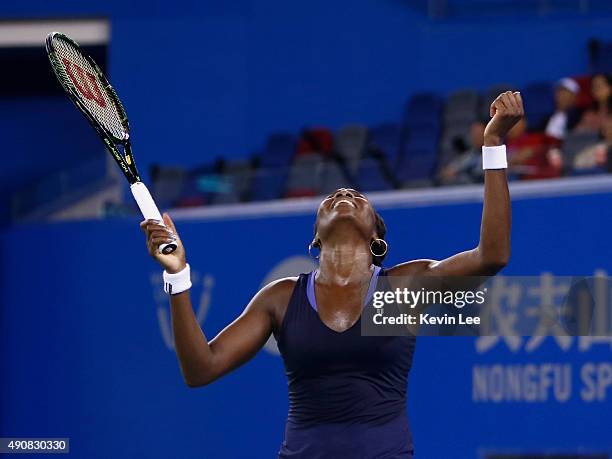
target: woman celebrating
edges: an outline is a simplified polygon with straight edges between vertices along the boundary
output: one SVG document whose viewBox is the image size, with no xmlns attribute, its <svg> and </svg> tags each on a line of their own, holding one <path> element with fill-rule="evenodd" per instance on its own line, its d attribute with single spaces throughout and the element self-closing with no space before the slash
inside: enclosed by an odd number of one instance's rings
<svg viewBox="0 0 612 459">
<path fill-rule="evenodd" d="M 480 241 L 477 247 L 441 261 L 427 260 L 408 261 L 388 269 L 380 268 L 387 251 L 385 224 L 364 195 L 352 189 L 340 189 L 323 200 L 318 208 L 312 245 L 320 249 L 320 265 L 315 272 L 272 282 L 256 294 L 239 317 L 208 342 L 195 317 L 189 295 L 191 285 L 184 247 L 169 216 L 165 213 L 164 220 L 169 229 L 150 219 L 140 224 L 146 235 L 149 253 L 164 267 L 164 286 L 170 297 L 176 350 L 185 382 L 192 387 L 209 384 L 252 358 L 274 333 L 288 377 L 290 405 L 284 440 L 279 453 L 280 458 L 413 458 L 413 447 L 406 414 L 406 386 L 416 339 L 411 336 L 376 337 L 362 336 L 358 326 L 364 305 L 371 299 L 378 278 L 385 276 L 483 276 L 496 274 L 508 261 L 510 249 L 510 203 L 505 169 L 507 165 L 503 138 L 524 114 L 520 93 L 505 92 L 491 104 L 491 119 L 484 132 L 483 165 L 485 172 L 485 189 Z M 158 246 L 174 236 L 178 239 L 178 249 L 170 255 L 159 254 Z"/>
</svg>

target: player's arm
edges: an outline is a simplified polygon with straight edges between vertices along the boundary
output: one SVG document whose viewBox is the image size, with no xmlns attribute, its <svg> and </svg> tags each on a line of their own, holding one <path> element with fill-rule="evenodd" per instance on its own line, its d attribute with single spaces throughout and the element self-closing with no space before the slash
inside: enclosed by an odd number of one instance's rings
<svg viewBox="0 0 612 459">
<path fill-rule="evenodd" d="M 253 298 L 239 317 L 209 342 L 205 336 L 195 316 L 190 298 L 189 290 L 175 295 L 170 295 L 172 321 L 176 350 L 184 380 L 191 387 L 203 386 L 210 383 L 244 363 L 254 356 L 266 342 L 272 332 L 274 324 L 275 310 L 284 300 L 286 305 L 295 283 L 295 279 L 284 279 L 272 283 L 265 287 Z M 167 228 L 149 220 L 142 222 L 141 226 L 147 237 L 147 245 L 149 252 L 169 274 L 181 271 L 186 265 L 185 251 L 171 219 L 165 213 L 164 218 Z M 173 236 L 169 231 L 175 232 L 178 248 L 173 254 L 163 255 L 158 252 L 158 246 Z"/>
<path fill-rule="evenodd" d="M 510 254 L 511 208 L 506 173 L 505 169 L 485 171 L 484 199 L 479 243 L 476 248 L 456 254 L 442 261 L 426 260 L 417 260 L 397 265 L 390 270 L 390 274 L 403 276 L 416 275 L 463 276 L 493 276 L 507 264 Z M 493 102 L 490 109 L 492 118 L 485 129 L 484 146 L 497 146 L 503 144 L 503 140 L 512 127 L 525 115 L 520 93 L 504 92 Z"/>
<path fill-rule="evenodd" d="M 191 387 L 203 386 L 212 382 L 250 360 L 264 345 L 272 333 L 274 321 L 271 306 L 277 303 L 278 299 L 284 296 L 288 302 L 288 295 L 283 295 L 289 284 L 292 290 L 296 280 L 282 279 L 266 286 L 256 294 L 239 317 L 226 327 L 213 339 L 208 341 L 197 321 L 194 314 L 188 291 L 171 296 L 172 320 L 176 349 L 185 383 Z"/>
</svg>

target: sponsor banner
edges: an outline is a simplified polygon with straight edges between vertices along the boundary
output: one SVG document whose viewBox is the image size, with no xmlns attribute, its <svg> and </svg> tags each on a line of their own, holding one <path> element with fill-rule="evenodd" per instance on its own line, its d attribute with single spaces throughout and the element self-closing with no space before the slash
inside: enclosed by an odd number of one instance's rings
<svg viewBox="0 0 612 459">
<path fill-rule="evenodd" d="M 585 277 L 555 276 L 549 272 L 536 276 L 455 277 L 381 276 L 378 280 L 377 285 L 364 307 L 361 323 L 362 334 L 369 336 L 418 335 L 512 337 L 526 336 L 543 337 L 591 336 L 596 337 L 612 336 L 612 283 L 607 276 Z"/>
</svg>

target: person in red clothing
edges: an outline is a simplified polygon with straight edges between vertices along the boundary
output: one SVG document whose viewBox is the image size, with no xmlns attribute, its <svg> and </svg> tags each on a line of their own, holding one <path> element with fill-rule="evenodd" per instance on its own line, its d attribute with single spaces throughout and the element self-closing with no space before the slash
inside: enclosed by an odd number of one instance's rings
<svg viewBox="0 0 612 459">
<path fill-rule="evenodd" d="M 528 132 L 526 119 L 524 118 L 517 123 L 507 136 L 508 159 L 511 170 L 522 179 L 538 179 L 559 177 L 562 172 L 562 165 L 560 159 L 554 149 L 559 146 L 559 140 L 539 132 Z"/>
<path fill-rule="evenodd" d="M 592 107 L 584 112 L 580 122 L 575 130 L 583 131 L 600 132 L 604 122 L 608 116 L 612 114 L 612 77 L 602 74 L 598 74 L 593 77 L 591 85 L 591 93 L 594 101 Z"/>
</svg>

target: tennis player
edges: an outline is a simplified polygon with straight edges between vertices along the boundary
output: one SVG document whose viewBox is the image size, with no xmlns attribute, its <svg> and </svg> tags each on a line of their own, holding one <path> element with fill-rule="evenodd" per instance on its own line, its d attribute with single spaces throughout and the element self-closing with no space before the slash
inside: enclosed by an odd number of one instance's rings
<svg viewBox="0 0 612 459">
<path fill-rule="evenodd" d="M 376 337 L 362 336 L 359 325 L 363 307 L 372 296 L 377 280 L 383 276 L 483 276 L 494 275 L 508 262 L 510 251 L 510 205 L 506 174 L 507 161 L 503 138 L 524 115 L 520 93 L 504 92 L 491 105 L 491 118 L 484 133 L 483 164 L 485 171 L 484 201 L 479 245 L 442 261 L 426 260 L 409 261 L 387 269 L 380 268 L 387 251 L 385 224 L 364 195 L 352 189 L 340 189 L 323 200 L 318 208 L 312 245 L 320 249 L 320 265 L 314 272 L 272 282 L 257 293 L 240 316 L 210 341 L 204 335 L 195 317 L 189 295 L 190 277 L 185 251 L 171 218 L 165 213 L 164 220 L 169 229 L 152 220 L 142 221 L 149 252 L 164 268 L 164 286 L 170 297 L 176 350 L 184 379 L 190 387 L 207 385 L 254 357 L 273 333 L 283 358 L 289 385 L 290 405 L 284 439 L 278 456 L 282 458 L 413 458 L 414 449 L 406 412 L 406 387 L 416 340 L 411 336 Z M 177 236 L 178 248 L 173 254 L 161 255 L 157 247 Z"/>
</svg>

